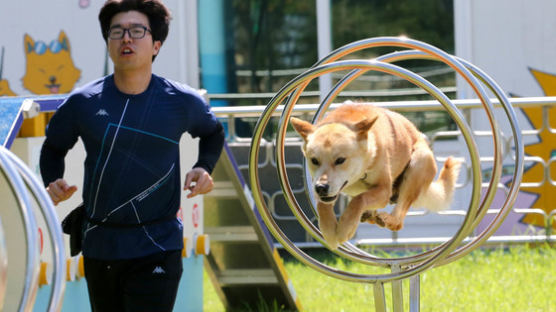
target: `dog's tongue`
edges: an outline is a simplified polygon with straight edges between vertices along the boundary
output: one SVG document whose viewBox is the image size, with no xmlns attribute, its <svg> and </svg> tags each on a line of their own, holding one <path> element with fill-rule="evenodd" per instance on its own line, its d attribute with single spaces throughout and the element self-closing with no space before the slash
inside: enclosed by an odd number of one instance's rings
<svg viewBox="0 0 556 312">
<path fill-rule="evenodd" d="M 55 94 L 59 93 L 59 87 L 57 86 L 52 86 L 54 87 L 50 87 L 50 92 L 53 94 Z"/>
</svg>

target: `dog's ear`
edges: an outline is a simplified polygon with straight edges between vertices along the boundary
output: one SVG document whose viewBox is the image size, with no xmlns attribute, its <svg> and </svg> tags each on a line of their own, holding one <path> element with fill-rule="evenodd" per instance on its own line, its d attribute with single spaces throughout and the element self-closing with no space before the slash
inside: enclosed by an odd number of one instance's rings
<svg viewBox="0 0 556 312">
<path fill-rule="evenodd" d="M 299 119 L 295 117 L 291 117 L 290 121 L 294 129 L 303 139 L 304 140 L 306 140 L 307 136 L 314 131 L 314 125 L 306 121 Z"/>
<path fill-rule="evenodd" d="M 367 138 L 367 134 L 369 130 L 374 124 L 378 118 L 378 115 L 371 118 L 365 118 L 364 120 L 360 121 L 353 125 L 353 129 L 357 134 L 357 138 L 360 140 L 365 139 Z"/>
</svg>

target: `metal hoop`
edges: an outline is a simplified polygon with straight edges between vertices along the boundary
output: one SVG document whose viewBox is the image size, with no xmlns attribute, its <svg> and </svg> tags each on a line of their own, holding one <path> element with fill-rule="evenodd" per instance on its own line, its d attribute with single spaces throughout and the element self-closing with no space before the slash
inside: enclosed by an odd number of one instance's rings
<svg viewBox="0 0 556 312">
<path fill-rule="evenodd" d="M 469 130 L 458 110 L 442 92 L 429 82 L 417 75 L 400 67 L 390 64 L 375 61 L 374 63 L 378 65 L 386 66 L 390 69 L 383 68 L 382 71 L 399 76 L 407 80 L 412 82 L 426 90 L 444 105 L 453 118 L 459 121 L 458 124 L 463 131 L 468 133 L 467 139 L 468 145 L 473 143 L 472 154 L 476 154 L 476 158 L 478 161 L 478 154 L 475 147 Z M 284 107 L 277 137 L 276 147 L 277 170 L 280 176 L 280 180 L 284 182 L 283 190 L 287 201 L 290 206 L 299 207 L 295 200 L 288 183 L 288 179 L 283 157 L 283 146 L 285 135 L 285 126 L 293 107 L 290 102 Z M 397 264 L 404 265 L 410 263 L 405 258 L 389 259 L 383 259 L 375 257 L 354 249 L 355 247 L 346 244 L 347 250 L 343 249 L 337 252 L 343 256 L 352 260 L 365 263 L 387 265 L 393 262 Z M 314 238 L 326 245 L 326 244 L 314 226 L 302 212 L 296 213 L 297 209 L 291 209 L 298 218 L 300 222 Z M 473 207 L 478 201 L 479 187 L 480 181 L 475 181 L 476 188 L 473 191 L 472 200 L 469 207 Z M 477 161 L 474 165 L 473 170 L 473 176 L 476 180 L 480 178 L 480 166 Z M 471 231 L 471 227 L 465 226 L 464 238 Z M 347 61 L 339 61 L 331 64 L 340 64 Z M 357 71 L 363 71 L 363 69 L 357 69 Z"/>
<path fill-rule="evenodd" d="M 425 43 L 405 38 L 382 37 L 362 40 L 337 49 L 321 60 L 310 69 L 285 85 L 269 103 L 259 120 L 255 129 L 249 157 L 249 174 L 255 202 L 264 221 L 277 240 L 300 261 L 325 274 L 346 280 L 372 283 L 393 281 L 409 277 L 419 273 L 434 265 L 445 264 L 460 258 L 482 243 L 498 228 L 514 203 L 522 175 L 523 161 L 523 146 L 515 114 L 503 92 L 493 80 L 473 65 Z M 286 201 L 301 224 L 315 239 L 326 245 L 321 233 L 308 219 L 300 208 L 292 193 L 284 163 L 284 143 L 287 124 L 292 110 L 304 89 L 315 78 L 326 73 L 347 69 L 353 70 L 330 91 L 317 110 L 314 120 L 316 122 L 341 90 L 357 77 L 369 70 L 379 71 L 398 76 L 424 89 L 441 103 L 459 127 L 469 149 L 472 164 L 473 180 L 472 196 L 466 217 L 458 232 L 447 242 L 419 255 L 404 258 L 388 259 L 378 258 L 368 254 L 348 243 L 340 247 L 337 254 L 355 261 L 376 265 L 405 267 L 399 272 L 380 275 L 364 275 L 341 271 L 318 262 L 296 247 L 284 234 L 274 221 L 262 197 L 259 181 L 257 163 L 259 146 L 263 132 L 277 106 L 290 96 L 283 110 L 276 139 L 276 154 L 277 170 Z M 412 58 L 425 58 L 442 61 L 461 75 L 469 83 L 480 99 L 487 114 L 492 128 L 494 145 L 494 159 L 493 174 L 486 195 L 480 204 L 478 199 L 481 185 L 479 157 L 474 139 L 460 112 L 442 92 L 423 78 L 407 70 L 388 63 Z M 511 124 L 516 150 L 515 170 L 512 185 L 503 207 L 485 231 L 463 247 L 456 249 L 460 243 L 482 219 L 495 195 L 494 189 L 499 182 L 501 174 L 501 150 L 500 133 L 494 117 L 492 105 L 476 76 L 494 93 L 502 105 Z M 371 61 L 359 60 L 335 61 L 352 52 L 379 46 L 390 46 L 408 48 L 418 50 L 392 53 Z"/>
<path fill-rule="evenodd" d="M 32 210 L 32 206 L 28 196 L 25 196 L 25 185 L 15 168 L 9 165 L 7 156 L 4 155 L 3 146 L 0 149 L 0 170 L 8 182 L 8 184 L 16 197 L 17 203 L 20 208 L 22 221 L 24 225 L 26 244 L 26 259 L 25 268 L 24 287 L 19 300 L 19 307 L 20 311 L 30 311 L 32 309 L 38 288 L 39 266 L 39 253 L 38 238 L 36 233 L 37 223 Z"/>
<path fill-rule="evenodd" d="M 471 251 L 487 239 L 501 224 L 505 217 L 509 212 L 517 196 L 517 190 L 511 191 L 519 187 L 519 183 L 515 183 L 521 179 L 523 164 L 523 151 L 517 150 L 518 156 L 515 160 L 515 169 L 509 195 L 506 199 L 503 206 L 497 215 L 484 231 L 464 246 L 460 247 L 455 253 L 459 254 L 458 259 Z M 499 86 L 487 75 L 475 66 L 461 59 L 455 58 L 461 62 L 493 92 L 504 108 L 507 116 L 511 123 L 515 146 L 522 146 L 521 139 L 521 134 L 515 127 L 517 120 L 507 98 Z M 486 193 L 480 206 L 479 211 L 472 227 L 475 228 L 483 218 L 494 197 L 496 188 L 495 187 L 499 182 L 501 175 L 501 161 L 494 161 L 493 173 Z M 334 99 L 347 85 L 366 71 L 359 69 L 351 72 L 338 82 L 335 87 L 331 90 L 317 111 L 313 123 L 319 120 L 322 114 L 331 104 Z M 421 51 L 411 50 L 391 53 L 377 58 L 377 60 L 388 62 L 392 62 L 411 59 L 424 59 L 439 60 L 436 58 Z M 443 244 L 433 249 L 414 256 L 396 258 L 396 261 L 418 262 L 436 252 Z M 494 115 L 490 106 L 485 106 L 485 110 L 490 120 L 494 120 Z M 498 131 L 494 131 L 495 135 L 493 139 L 495 146 L 498 146 L 499 138 Z M 305 165 L 306 180 L 305 184 L 308 185 L 309 173 Z M 446 257 L 452 261 L 457 258 L 452 255 Z M 500 159 L 499 153 L 500 149 L 496 149 L 498 157 Z M 355 248 L 349 245 L 351 252 Z M 449 260 L 443 260 L 442 263 L 446 263 Z"/>
<path fill-rule="evenodd" d="M 2 225 L 1 218 L 0 219 L 0 310 L 3 310 L 5 294 L 7 289 L 7 271 L 8 267 L 7 258 L 7 250 L 4 232 Z"/>
<path fill-rule="evenodd" d="M 48 311 L 60 311 L 62 307 L 66 276 L 64 254 L 63 235 L 59 223 L 56 211 L 48 194 L 35 175 L 17 156 L 4 147 L 0 145 L 0 168 L 20 206 L 20 213 L 23 220 L 27 242 L 27 257 L 24 286 L 19 304 L 19 311 L 30 311 L 33 307 L 38 287 L 39 263 L 39 248 L 36 234 L 37 225 L 33 207 L 30 202 L 31 194 L 38 205 L 47 226 L 52 251 L 53 263 L 53 283 L 47 308 Z"/>
</svg>

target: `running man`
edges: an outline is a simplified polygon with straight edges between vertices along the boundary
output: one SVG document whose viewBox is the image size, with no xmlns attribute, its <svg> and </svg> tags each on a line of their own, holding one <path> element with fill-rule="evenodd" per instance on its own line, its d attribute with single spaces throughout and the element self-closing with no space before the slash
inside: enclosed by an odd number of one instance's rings
<svg viewBox="0 0 556 312">
<path fill-rule="evenodd" d="M 200 138 L 198 161 L 187 174 L 183 188 L 190 197 L 209 192 L 214 188 L 211 173 L 220 155 L 224 140 L 223 128 L 202 98 L 194 89 L 158 76 L 152 73 L 152 65 L 169 31 L 170 13 L 160 0 L 107 0 L 99 14 L 100 25 L 114 68 L 114 73 L 89 83 L 71 93 L 54 115 L 48 126 L 40 160 L 41 174 L 48 192 L 55 204 L 69 198 L 78 188 L 63 180 L 65 155 L 81 137 L 86 151 L 84 167 L 83 196 L 84 210 L 82 251 L 91 306 L 93 311 L 172 311 L 182 273 L 181 251 L 183 247 L 182 223 L 175 217 L 180 205 L 181 188 L 178 143 L 183 133 Z"/>
</svg>

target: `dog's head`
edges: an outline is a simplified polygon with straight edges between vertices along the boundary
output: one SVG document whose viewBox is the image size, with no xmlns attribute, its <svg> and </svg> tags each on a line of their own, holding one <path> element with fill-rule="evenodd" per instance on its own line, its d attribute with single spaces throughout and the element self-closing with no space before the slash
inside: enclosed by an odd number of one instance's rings
<svg viewBox="0 0 556 312">
<path fill-rule="evenodd" d="M 369 139 L 369 131 L 377 118 L 365 119 L 354 124 L 334 123 L 327 123 L 317 126 L 305 121 L 292 117 L 291 122 L 294 128 L 304 140 L 303 152 L 307 160 L 315 191 L 320 202 L 331 203 L 335 202 L 342 190 L 360 179 L 367 167 L 376 147 L 368 141 L 374 142 L 374 138 Z"/>
</svg>

